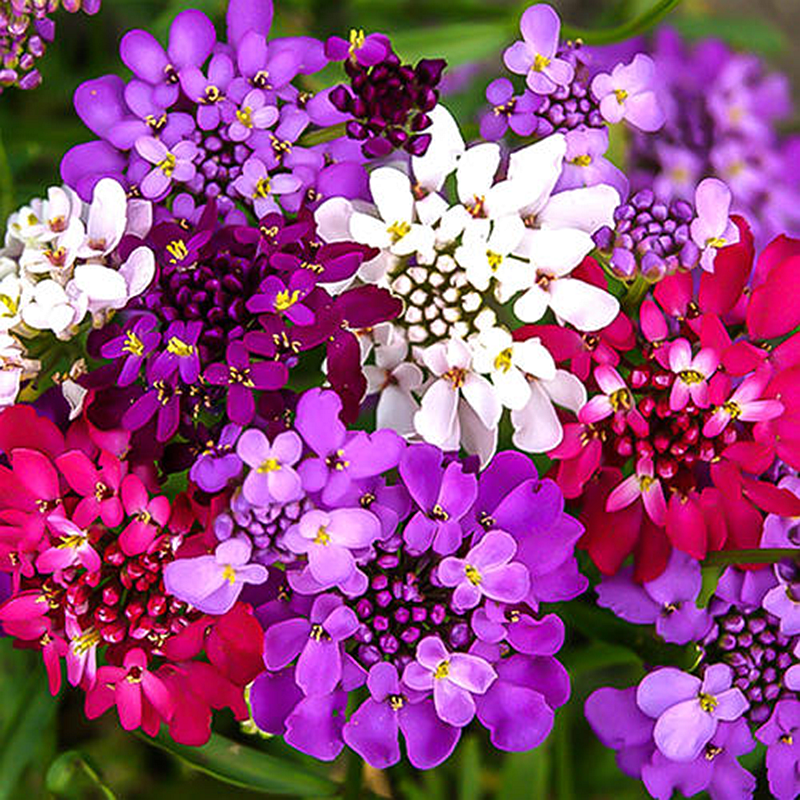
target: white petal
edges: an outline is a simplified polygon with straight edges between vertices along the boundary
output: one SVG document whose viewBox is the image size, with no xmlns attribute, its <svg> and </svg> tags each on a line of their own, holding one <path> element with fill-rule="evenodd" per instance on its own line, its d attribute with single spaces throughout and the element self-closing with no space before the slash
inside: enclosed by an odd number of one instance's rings
<svg viewBox="0 0 800 800">
<path fill-rule="evenodd" d="M 461 444 L 467 453 L 476 455 L 480 458 L 481 467 L 485 466 L 493 457 L 497 447 L 498 432 L 497 427 L 487 428 L 467 403 L 462 402 L 459 407 L 459 416 L 461 428 Z"/>
<path fill-rule="evenodd" d="M 125 230 L 127 218 L 127 200 L 125 190 L 118 182 L 110 178 L 103 178 L 95 186 L 87 224 L 87 244 L 93 250 L 108 253 L 116 247 Z"/>
<path fill-rule="evenodd" d="M 418 218 L 425 225 L 433 225 L 440 220 L 442 216 L 447 210 L 449 206 L 446 200 L 436 192 L 432 192 L 425 197 L 417 201 L 415 206 Z"/>
<path fill-rule="evenodd" d="M 442 104 L 437 104 L 428 114 L 432 123 L 426 132 L 432 136 L 426 155 L 419 157 L 412 157 L 412 168 L 416 182 L 428 189 L 438 191 L 443 184 L 445 179 L 456 167 L 459 158 L 465 150 L 465 144 L 457 123 L 448 110 Z"/>
<path fill-rule="evenodd" d="M 486 427 L 490 429 L 496 427 L 499 422 L 502 411 L 502 405 L 494 386 L 485 378 L 474 373 L 467 375 L 461 388 L 461 392 L 466 400 Z"/>
<path fill-rule="evenodd" d="M 515 429 L 513 440 L 514 445 L 524 451 L 534 453 L 546 452 L 556 447 L 561 441 L 563 437 L 563 429 L 550 399 L 537 381 L 532 381 L 531 386 L 531 393 L 529 401 L 522 410 L 511 412 L 511 419 Z"/>
<path fill-rule="evenodd" d="M 541 386 L 553 402 L 576 413 L 586 403 L 587 395 L 585 387 L 577 377 L 566 370 L 558 369 L 553 380 L 540 382 Z"/>
<path fill-rule="evenodd" d="M 564 191 L 552 196 L 536 217 L 540 227 L 559 228 L 576 228 L 591 234 L 605 225 L 614 226 L 613 213 L 620 202 L 619 194 L 613 187 L 603 184 Z"/>
<path fill-rule="evenodd" d="M 569 278 L 560 278 L 551 282 L 549 288 L 550 304 L 557 316 L 583 331 L 596 331 L 611 323 L 619 312 L 619 301 L 607 291 L 581 280 Z"/>
<path fill-rule="evenodd" d="M 447 372 L 450 367 L 447 354 L 447 347 L 445 343 L 437 343 L 427 348 L 422 351 L 422 361 L 432 373 L 439 376 Z"/>
<path fill-rule="evenodd" d="M 339 197 L 334 197 L 322 203 L 317 209 L 314 214 L 317 225 L 317 233 L 325 242 L 344 241 L 351 240 L 350 218 L 353 212 L 352 203 L 347 199 Z"/>
<path fill-rule="evenodd" d="M 464 203 L 470 203 L 476 198 L 485 197 L 491 186 L 500 163 L 500 151 L 499 146 L 493 143 L 482 143 L 468 148 L 460 160 L 457 171 L 458 198 Z"/>
<path fill-rule="evenodd" d="M 513 361 L 519 368 L 536 377 L 551 381 L 556 376 L 556 367 L 554 359 L 549 351 L 538 338 L 534 338 L 514 344 Z"/>
<path fill-rule="evenodd" d="M 535 268 L 547 274 L 558 276 L 567 274 L 581 262 L 594 248 L 594 243 L 590 235 L 575 228 L 527 230 L 515 252 L 529 259 Z"/>
<path fill-rule="evenodd" d="M 391 237 L 385 222 L 369 215 L 354 211 L 349 221 L 350 235 L 354 241 L 382 249 L 387 248 L 392 244 Z"/>
<path fill-rule="evenodd" d="M 534 285 L 515 301 L 513 308 L 514 313 L 522 322 L 533 323 L 537 322 L 544 316 L 549 304 L 549 294 L 543 290 L 538 285 Z"/>
<path fill-rule="evenodd" d="M 151 229 L 153 220 L 153 207 L 151 202 L 143 199 L 129 199 L 127 206 L 127 222 L 125 233 L 134 235 L 144 239 Z"/>
<path fill-rule="evenodd" d="M 153 252 L 147 247 L 139 247 L 132 252 L 125 263 L 120 267 L 119 272 L 123 277 L 127 286 L 127 298 L 139 296 L 150 284 L 155 276 L 155 261 Z"/>
<path fill-rule="evenodd" d="M 493 373 L 492 380 L 496 388 L 497 395 L 501 403 L 506 407 L 512 410 L 520 410 L 525 407 L 530 397 L 530 384 L 519 369 L 512 367 L 506 371 L 500 370 Z"/>
<path fill-rule="evenodd" d="M 447 341 L 446 348 L 447 360 L 449 367 L 454 367 L 464 369 L 469 369 L 472 357 L 472 350 L 463 340 L 456 338 L 452 338 Z"/>
<path fill-rule="evenodd" d="M 459 428 L 457 414 L 458 401 L 460 396 L 458 391 L 454 390 L 450 382 L 443 379 L 434 382 L 428 389 L 422 399 L 420 410 L 414 415 L 414 426 L 418 434 L 426 441 L 441 447 L 458 436 Z"/>
<path fill-rule="evenodd" d="M 108 302 L 112 303 L 121 300 L 125 300 L 127 296 L 127 285 L 124 277 L 116 271 L 97 264 L 81 264 L 75 268 L 74 282 L 78 289 L 85 294 L 93 301 Z"/>
<path fill-rule="evenodd" d="M 395 222 L 411 222 L 413 215 L 413 197 L 408 176 L 399 170 L 387 167 L 376 169 L 370 176 L 370 188 L 373 200 L 378 208 L 381 218 L 391 225 Z"/>
<path fill-rule="evenodd" d="M 397 386 L 389 386 L 380 393 L 376 414 L 376 424 L 378 428 L 390 428 L 405 437 L 409 437 L 415 433 L 414 422 L 414 416 L 418 409 L 418 404 L 410 394 Z"/>
<path fill-rule="evenodd" d="M 499 254 L 506 255 L 514 251 L 521 241 L 526 231 L 525 226 L 519 216 L 513 215 L 509 215 L 495 220 L 487 245 L 489 249 Z"/>
<path fill-rule="evenodd" d="M 563 161 L 566 151 L 566 138 L 560 134 L 554 134 L 541 141 L 512 153 L 509 158 L 508 178 L 523 187 L 527 199 L 524 205 L 520 207 L 523 215 L 538 214 L 549 198 L 561 173 Z"/>
</svg>

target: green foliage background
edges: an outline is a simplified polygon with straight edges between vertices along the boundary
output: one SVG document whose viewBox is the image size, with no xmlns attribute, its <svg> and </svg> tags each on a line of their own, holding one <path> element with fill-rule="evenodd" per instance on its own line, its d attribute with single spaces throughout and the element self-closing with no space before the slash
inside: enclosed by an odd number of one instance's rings
<svg viewBox="0 0 800 800">
<path fill-rule="evenodd" d="M 381 774 L 344 755 L 332 765 L 321 765 L 292 751 L 280 741 L 243 733 L 230 716 L 218 715 L 217 728 L 222 736 L 197 754 L 177 749 L 194 760 L 194 769 L 182 758 L 122 730 L 110 714 L 95 723 L 84 720 L 81 694 L 70 689 L 54 700 L 49 695 L 39 654 L 12 648 L 9 640 L 0 640 L 0 800 L 34 800 L 38 798 L 156 800 L 318 796 L 393 797 L 419 800 L 500 798 L 507 800 L 553 797 L 560 800 L 646 797 L 640 785 L 618 772 L 613 755 L 596 741 L 581 714 L 586 696 L 599 685 L 631 686 L 642 674 L 642 661 L 689 664 L 693 653 L 663 648 L 648 630 L 621 625 L 586 598 L 559 608 L 570 632 L 561 658 L 573 678 L 573 697 L 558 713 L 554 732 L 543 746 L 530 753 L 504 754 L 492 749 L 484 729 L 467 731 L 455 755 L 444 767 L 423 774 L 401 765 Z M 58 36 L 43 62 L 44 85 L 34 92 L 6 91 L 0 98 L 0 222 L 16 207 L 58 181 L 59 158 L 71 145 L 92 138 L 71 109 L 72 92 L 83 80 L 112 72 L 124 72 L 116 50 L 120 36 L 131 27 L 146 27 L 164 41 L 172 17 L 185 7 L 199 7 L 215 19 L 222 34 L 225 0 L 106 0 L 98 17 L 58 15 Z M 277 0 L 273 35 L 348 33 L 351 27 L 389 32 L 403 57 L 443 56 L 456 68 L 477 61 L 481 66 L 463 88 L 446 100 L 470 133 L 476 131 L 475 116 L 482 104 L 485 84 L 500 71 L 502 48 L 515 37 L 517 19 L 528 3 L 509 0 Z M 589 40 L 615 39 L 655 20 L 653 10 L 660 13 L 678 4 L 676 0 L 585 0 L 581 2 L 554 2 L 573 35 L 580 32 Z M 760 17 L 741 18 L 710 13 L 708 4 L 694 0 L 668 18 L 690 36 L 716 35 L 770 57 L 780 55 L 784 35 Z"/>
</svg>

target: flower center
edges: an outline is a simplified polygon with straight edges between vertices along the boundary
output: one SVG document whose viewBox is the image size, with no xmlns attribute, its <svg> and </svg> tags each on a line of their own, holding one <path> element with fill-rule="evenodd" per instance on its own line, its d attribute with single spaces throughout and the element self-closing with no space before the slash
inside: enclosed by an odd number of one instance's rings
<svg viewBox="0 0 800 800">
<path fill-rule="evenodd" d="M 240 369 L 229 365 L 229 384 L 240 384 L 249 388 L 253 388 L 255 384 L 250 377 L 250 370 L 247 368 Z"/>
<path fill-rule="evenodd" d="M 716 697 L 710 694 L 701 692 L 698 696 L 701 709 L 706 712 L 710 713 L 715 710 L 718 705 L 718 701 Z"/>
<path fill-rule="evenodd" d="M 493 273 L 495 272 L 503 262 L 503 256 L 500 254 L 491 250 L 487 250 L 486 255 L 489 266 Z"/>
<path fill-rule="evenodd" d="M 319 544 L 324 546 L 328 546 L 330 542 L 330 536 L 324 526 L 320 526 L 314 540 L 314 544 Z"/>
<path fill-rule="evenodd" d="M 734 401 L 730 400 L 724 403 L 722 407 L 725 412 L 727 412 L 731 419 L 735 420 L 739 418 L 742 412 L 741 407 Z"/>
<path fill-rule="evenodd" d="M 725 246 L 728 240 L 723 237 L 711 237 L 706 240 L 706 247 L 720 248 Z"/>
<path fill-rule="evenodd" d="M 340 449 L 334 454 L 329 455 L 326 459 L 326 464 L 330 470 L 331 469 L 338 471 L 342 471 L 349 466 L 349 462 L 343 458 L 344 454 L 344 450 Z"/>
<path fill-rule="evenodd" d="M 474 218 L 482 218 L 486 216 L 485 205 L 485 196 L 474 196 L 472 202 L 465 203 L 465 207 L 469 214 Z"/>
<path fill-rule="evenodd" d="M 450 382 L 453 389 L 456 390 L 462 387 L 464 383 L 466 375 L 466 370 L 459 367 L 453 367 L 442 375 L 444 379 Z"/>
<path fill-rule="evenodd" d="M 283 291 L 278 292 L 275 298 L 275 310 L 279 312 L 285 311 L 295 304 L 298 300 L 301 292 L 297 289 L 290 293 L 288 289 Z"/>
<path fill-rule="evenodd" d="M 97 482 L 95 489 L 95 499 L 99 502 L 109 499 L 113 496 L 113 492 L 109 488 L 108 486 L 101 482 Z"/>
<path fill-rule="evenodd" d="M 126 677 L 127 682 L 133 684 L 137 684 L 141 683 L 143 675 L 143 671 L 139 666 L 134 666 L 130 668 Z"/>
<path fill-rule="evenodd" d="M 405 703 L 405 698 L 401 695 L 390 695 L 389 700 L 390 708 L 395 711 L 399 710 L 403 707 Z"/>
<path fill-rule="evenodd" d="M 442 660 L 437 666 L 434 672 L 434 679 L 444 679 L 448 677 L 450 672 L 450 662 L 447 660 Z"/>
<path fill-rule="evenodd" d="M 234 568 L 229 564 L 225 566 L 223 572 L 223 578 L 228 581 L 231 585 L 235 584 L 236 578 L 236 574 Z"/>
<path fill-rule="evenodd" d="M 690 369 L 684 370 L 678 373 L 678 375 L 682 382 L 688 385 L 696 385 L 703 382 L 705 376 L 697 370 Z"/>
<path fill-rule="evenodd" d="M 252 107 L 247 106 L 236 111 L 236 117 L 239 123 L 248 129 L 252 129 L 254 124 L 252 118 Z"/>
<path fill-rule="evenodd" d="M 723 752 L 722 748 L 715 745 L 708 743 L 705 748 L 704 756 L 706 760 L 711 761 L 715 759 L 719 755 Z"/>
<path fill-rule="evenodd" d="M 500 352 L 494 361 L 494 368 L 499 371 L 506 373 L 509 371 L 512 365 L 512 355 L 513 351 L 511 347 L 508 347 Z"/>
<path fill-rule="evenodd" d="M 58 549 L 76 549 L 82 547 L 87 541 L 87 537 L 85 531 L 79 534 L 65 535 L 60 537 L 59 543 L 57 546 Z"/>
<path fill-rule="evenodd" d="M 171 177 L 177 165 L 177 158 L 171 153 L 167 153 L 164 159 L 155 165 L 161 170 L 166 177 Z"/>
<path fill-rule="evenodd" d="M 253 198 L 263 198 L 265 199 L 269 197 L 271 193 L 271 180 L 267 177 L 261 177 L 256 184 L 253 194 Z"/>
<path fill-rule="evenodd" d="M 125 342 L 122 347 L 123 352 L 126 352 L 132 355 L 141 357 L 144 352 L 144 344 L 133 331 L 127 331 L 125 337 Z"/>
<path fill-rule="evenodd" d="M 396 221 L 387 227 L 387 232 L 391 235 L 392 244 L 395 244 L 407 235 L 411 231 L 411 226 L 408 222 L 402 221 Z"/>
<path fill-rule="evenodd" d="M 269 473 L 273 472 L 280 471 L 281 467 L 280 463 L 277 459 L 273 458 L 267 458 L 257 469 L 257 473 Z"/>
<path fill-rule="evenodd" d="M 439 521 L 447 521 L 449 518 L 449 513 L 439 504 L 435 504 L 429 515 L 429 518 Z"/>
<path fill-rule="evenodd" d="M 60 267 L 64 266 L 66 259 L 67 252 L 64 247 L 60 247 L 53 251 L 47 250 L 43 253 L 53 266 Z"/>
<path fill-rule="evenodd" d="M 793 744 L 793 737 L 790 733 L 786 733 L 779 736 L 779 741 L 784 744 L 791 745 Z"/>
<path fill-rule="evenodd" d="M 175 264 L 179 261 L 183 261 L 188 255 L 188 248 L 183 240 L 175 240 L 167 244 L 166 249 L 172 257 L 170 260 L 170 264 Z"/>
<path fill-rule="evenodd" d="M 168 352 L 182 358 L 189 357 L 194 354 L 195 350 L 193 345 L 185 342 L 176 336 L 174 336 L 169 339 L 167 349 Z"/>
<path fill-rule="evenodd" d="M 90 628 L 72 641 L 71 644 L 74 653 L 79 656 L 83 655 L 91 649 L 99 644 L 102 639 L 100 632 L 94 628 Z"/>
<path fill-rule="evenodd" d="M 326 639 L 329 638 L 326 634 L 322 625 L 317 623 L 312 625 L 311 630 L 309 634 L 309 638 L 313 639 L 318 642 L 324 638 Z"/>
<path fill-rule="evenodd" d="M 151 114 L 146 116 L 145 119 L 146 124 L 156 133 L 165 127 L 167 122 L 167 116 L 164 112 L 159 118 Z"/>
<path fill-rule="evenodd" d="M 531 68 L 533 72 L 540 72 L 544 70 L 551 63 L 551 59 L 542 55 L 537 53 L 534 59 L 533 64 Z"/>
<path fill-rule="evenodd" d="M 0 305 L 4 306 L 6 310 L 0 315 L 8 317 L 17 315 L 18 303 L 9 296 L 5 294 L 0 294 Z"/>
<path fill-rule="evenodd" d="M 476 586 L 480 584 L 482 580 L 482 576 L 477 568 L 471 565 L 467 564 L 465 567 L 465 574 L 467 578 L 472 584 Z"/>
<path fill-rule="evenodd" d="M 354 60 L 355 51 L 364 46 L 366 37 L 363 29 L 351 29 L 349 36 L 349 57 Z"/>
<path fill-rule="evenodd" d="M 614 89 L 614 94 L 619 104 L 622 105 L 629 95 L 628 91 L 623 89 Z"/>
<path fill-rule="evenodd" d="M 638 481 L 641 492 L 644 493 L 648 491 L 652 487 L 655 482 L 655 478 L 651 476 L 647 475 L 642 475 L 638 477 Z"/>
<path fill-rule="evenodd" d="M 269 88 L 269 75 L 268 71 L 264 70 L 259 70 L 253 77 L 251 82 L 255 87 L 260 88 Z"/>
<path fill-rule="evenodd" d="M 208 85 L 205 90 L 205 93 L 201 103 L 206 104 L 214 104 L 223 98 L 219 88 L 214 85 Z"/>
<path fill-rule="evenodd" d="M 571 160 L 571 164 L 581 167 L 588 167 L 592 162 L 592 158 L 587 154 L 583 154 L 578 156 Z"/>
<path fill-rule="evenodd" d="M 609 401 L 614 411 L 627 410 L 631 408 L 631 400 L 629 391 L 625 388 L 617 389 L 609 395 Z"/>
</svg>

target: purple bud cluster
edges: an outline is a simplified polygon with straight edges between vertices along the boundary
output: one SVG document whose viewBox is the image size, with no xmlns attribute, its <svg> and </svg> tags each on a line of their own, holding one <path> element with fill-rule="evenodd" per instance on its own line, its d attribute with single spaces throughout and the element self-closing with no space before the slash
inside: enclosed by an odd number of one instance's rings
<svg viewBox="0 0 800 800">
<path fill-rule="evenodd" d="M 35 64 L 45 53 L 46 43 L 53 42 L 55 35 L 55 24 L 49 16 L 61 7 L 72 14 L 82 9 L 88 14 L 95 14 L 99 10 L 101 0 L 0 0 L 0 95 L 5 87 L 13 86 L 25 90 L 34 89 L 40 85 L 42 78 Z"/>
<path fill-rule="evenodd" d="M 657 280 L 681 268 L 690 268 L 696 264 L 699 256 L 699 249 L 690 237 L 690 223 L 694 217 L 694 210 L 691 204 L 683 200 L 676 200 L 668 203 L 658 200 L 651 189 L 642 189 L 633 196 L 630 201 L 622 204 L 614 212 L 615 228 L 605 226 L 594 234 L 595 243 L 600 250 L 610 254 L 610 265 L 619 276 L 626 279 L 634 276 L 638 270 L 650 280 Z"/>
</svg>

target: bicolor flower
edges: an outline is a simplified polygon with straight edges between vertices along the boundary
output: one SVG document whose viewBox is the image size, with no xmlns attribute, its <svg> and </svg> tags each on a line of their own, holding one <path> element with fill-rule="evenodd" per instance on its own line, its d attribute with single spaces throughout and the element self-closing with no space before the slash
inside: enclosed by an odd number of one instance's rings
<svg viewBox="0 0 800 800">
<path fill-rule="evenodd" d="M 718 436 L 732 421 L 739 420 L 743 422 L 760 422 L 778 418 L 784 411 L 784 405 L 775 398 L 761 399 L 771 376 L 768 370 L 758 370 L 745 378 L 731 394 L 727 395 L 730 385 L 727 377 L 711 384 L 710 399 L 714 406 L 713 414 L 707 420 L 702 430 L 703 436 L 710 438 Z"/>
<path fill-rule="evenodd" d="M 630 505 L 640 498 L 649 517 L 657 526 L 663 526 L 666 518 L 666 503 L 659 478 L 655 476 L 653 461 L 648 457 L 642 457 L 637 462 L 635 472 L 620 483 L 609 495 L 606 502 L 606 511 L 611 512 L 618 511 Z"/>
<path fill-rule="evenodd" d="M 280 208 L 275 198 L 295 192 L 302 186 L 302 181 L 296 176 L 290 173 L 270 174 L 267 166 L 262 160 L 255 156 L 251 156 L 243 165 L 241 175 L 233 182 L 233 186 L 240 195 L 253 205 L 253 210 L 259 219 L 271 213 L 280 212 Z"/>
<path fill-rule="evenodd" d="M 589 425 L 596 423 L 614 414 L 621 414 L 631 427 L 643 436 L 647 431 L 647 424 L 635 405 L 631 392 L 615 368 L 606 364 L 601 364 L 594 370 L 594 378 L 603 394 L 597 394 L 590 398 L 586 404 L 581 407 L 578 413 L 578 419 L 583 423 Z"/>
</svg>

